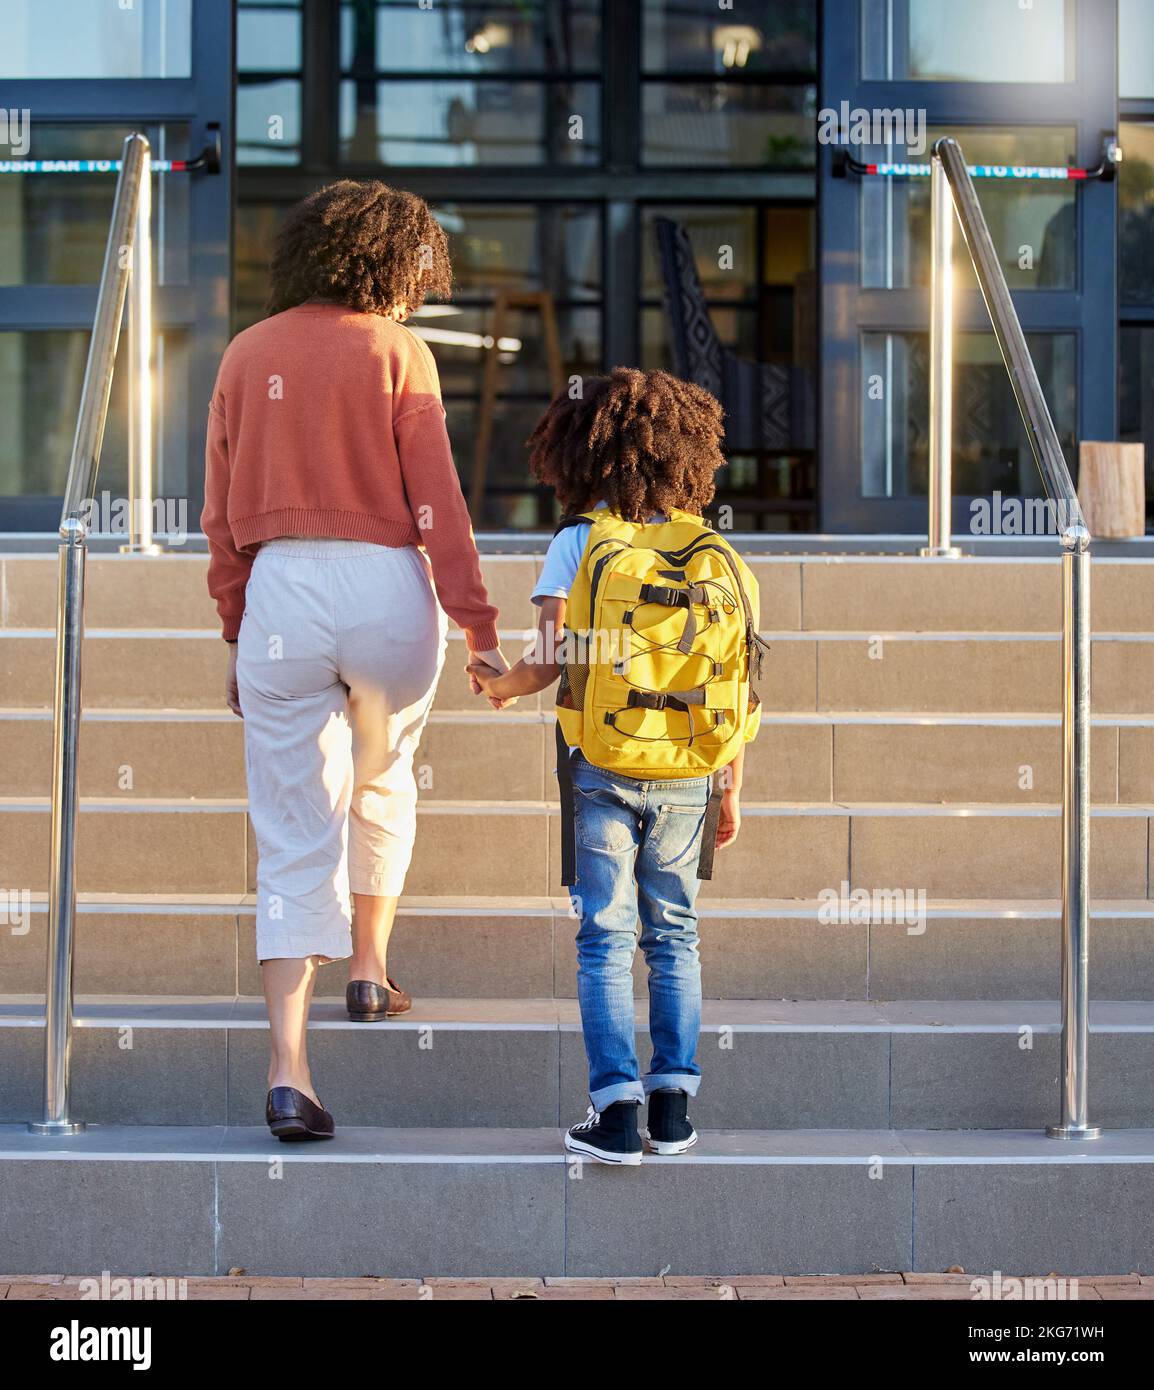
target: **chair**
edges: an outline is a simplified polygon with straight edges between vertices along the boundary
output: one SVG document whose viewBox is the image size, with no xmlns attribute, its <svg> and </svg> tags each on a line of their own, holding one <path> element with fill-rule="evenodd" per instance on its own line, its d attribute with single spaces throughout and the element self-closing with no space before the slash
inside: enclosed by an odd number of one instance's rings
<svg viewBox="0 0 1154 1390">
<path fill-rule="evenodd" d="M 688 235 L 682 225 L 667 218 L 655 218 L 654 231 L 670 330 L 674 373 L 711 391 L 720 401 L 725 412 L 726 446 L 731 453 L 771 452 L 778 453 L 814 448 L 814 399 L 811 373 L 805 368 L 765 363 L 739 357 L 723 345 L 716 331 L 699 280 Z"/>
</svg>

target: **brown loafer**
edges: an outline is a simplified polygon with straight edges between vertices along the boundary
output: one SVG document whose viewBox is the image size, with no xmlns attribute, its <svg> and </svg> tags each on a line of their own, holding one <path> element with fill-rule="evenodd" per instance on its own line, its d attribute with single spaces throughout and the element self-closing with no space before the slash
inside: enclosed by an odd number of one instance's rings
<svg viewBox="0 0 1154 1390">
<path fill-rule="evenodd" d="M 387 984 L 383 986 L 370 981 L 358 980 L 349 982 L 346 992 L 346 1004 L 350 1021 L 365 1022 L 380 1021 L 390 1017 L 408 1012 L 412 1006 L 411 996 L 397 986 L 391 978 L 387 978 Z"/>
<path fill-rule="evenodd" d="M 272 1088 L 268 1093 L 266 1104 L 266 1120 L 273 1135 L 284 1142 L 333 1138 L 335 1129 L 333 1117 L 328 1111 L 295 1088 L 282 1086 Z"/>
</svg>

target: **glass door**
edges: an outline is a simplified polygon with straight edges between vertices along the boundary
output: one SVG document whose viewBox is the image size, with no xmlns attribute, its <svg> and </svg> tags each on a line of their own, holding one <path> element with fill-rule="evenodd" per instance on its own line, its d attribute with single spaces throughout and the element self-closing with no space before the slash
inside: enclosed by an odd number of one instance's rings
<svg viewBox="0 0 1154 1390">
<path fill-rule="evenodd" d="M 155 490 L 161 509 L 156 529 L 178 537 L 198 528 L 202 501 L 204 427 L 212 380 L 229 333 L 234 19 L 232 0 L 156 0 L 137 5 L 93 4 L 91 0 L 6 0 L 0 63 L 0 461 L 0 532 L 56 533 L 117 176 L 100 165 L 117 159 L 126 133 L 143 129 L 151 142 L 153 158 L 179 167 L 153 175 L 153 251 L 155 343 Z M 97 528 L 116 530 L 123 522 L 127 483 L 127 335 L 123 332 L 100 473 Z M 222 171 L 180 169 L 219 142 L 225 153 Z"/>
<path fill-rule="evenodd" d="M 929 259 L 929 178 L 859 174 L 853 165 L 926 164 L 938 136 L 956 137 L 970 165 L 1087 169 L 1100 164 L 1105 136 L 1117 130 L 1115 0 L 1031 0 L 1029 6 L 995 0 L 825 0 L 821 111 L 830 140 L 822 140 L 820 225 L 822 354 L 821 481 L 823 530 L 924 535 L 927 519 Z M 1112 182 L 1061 177 L 976 179 L 977 191 L 1072 471 L 1076 473 L 1078 440 L 1116 438 L 1115 186 Z M 960 233 L 955 237 L 954 528 L 959 539 L 981 527 L 1007 499 L 1038 496 L 1041 484 Z"/>
</svg>

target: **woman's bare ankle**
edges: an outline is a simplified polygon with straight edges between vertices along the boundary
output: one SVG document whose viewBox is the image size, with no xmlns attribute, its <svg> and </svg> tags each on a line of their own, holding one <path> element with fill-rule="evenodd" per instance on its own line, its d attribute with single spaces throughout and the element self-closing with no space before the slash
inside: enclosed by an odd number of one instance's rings
<svg viewBox="0 0 1154 1390">
<path fill-rule="evenodd" d="M 279 1087 L 290 1087 L 299 1091 L 315 1103 L 320 1104 L 308 1072 L 288 1067 L 270 1067 L 268 1075 L 268 1086 L 269 1090 Z"/>
<path fill-rule="evenodd" d="M 387 982 L 387 964 L 375 957 L 362 960 L 352 957 L 349 963 L 349 982 L 369 981 L 383 987 Z"/>
</svg>

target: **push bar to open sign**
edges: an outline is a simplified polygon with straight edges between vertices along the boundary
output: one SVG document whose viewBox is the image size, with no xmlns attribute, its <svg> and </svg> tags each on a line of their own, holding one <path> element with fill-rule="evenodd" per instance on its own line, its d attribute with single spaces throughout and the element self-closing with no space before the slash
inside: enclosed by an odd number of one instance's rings
<svg viewBox="0 0 1154 1390">
<path fill-rule="evenodd" d="M 971 178 L 1011 181 L 1062 181 L 1113 180 L 1121 155 L 1120 149 L 1112 139 L 1104 142 L 1102 161 L 1094 168 L 1028 165 L 1005 166 L 989 164 L 966 165 Z M 861 177 L 906 178 L 929 177 L 932 167 L 931 162 L 861 162 L 843 150 L 835 153 L 833 171 L 835 177 L 845 177 L 850 174 Z"/>
<path fill-rule="evenodd" d="M 37 160 L 29 159 L 16 159 L 0 160 L 0 174 L 119 174 L 123 162 L 119 159 L 78 159 L 62 158 Z M 190 173 L 202 171 L 211 174 L 219 174 L 221 167 L 221 143 L 219 129 L 209 125 L 209 142 L 196 158 L 171 160 L 154 158 L 150 160 L 150 170 L 155 173 Z"/>
</svg>

